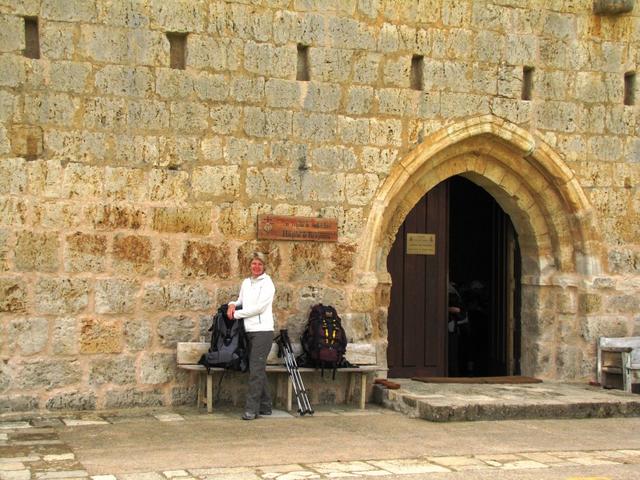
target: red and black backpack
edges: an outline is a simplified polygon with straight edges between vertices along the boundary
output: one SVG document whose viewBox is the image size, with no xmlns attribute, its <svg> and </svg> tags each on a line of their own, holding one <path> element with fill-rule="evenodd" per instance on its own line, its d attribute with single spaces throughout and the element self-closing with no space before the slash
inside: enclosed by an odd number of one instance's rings
<svg viewBox="0 0 640 480">
<path fill-rule="evenodd" d="M 319 304 L 312 306 L 306 327 L 301 337 L 301 342 L 305 355 L 305 366 L 324 369 L 328 368 L 334 370 L 333 375 L 335 379 L 335 369 L 345 365 L 346 361 L 344 357 L 346 351 L 347 339 L 345 331 L 335 308 L 329 305 Z"/>
</svg>

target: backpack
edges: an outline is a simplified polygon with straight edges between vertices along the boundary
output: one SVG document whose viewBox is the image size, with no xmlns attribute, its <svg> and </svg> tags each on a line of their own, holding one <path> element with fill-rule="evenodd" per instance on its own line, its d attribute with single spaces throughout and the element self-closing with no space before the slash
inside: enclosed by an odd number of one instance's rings
<svg viewBox="0 0 640 480">
<path fill-rule="evenodd" d="M 210 348 L 207 353 L 202 355 L 198 363 L 205 366 L 208 370 L 213 367 L 221 367 L 229 370 L 233 370 L 245 372 L 248 370 L 248 359 L 247 338 L 242 319 L 238 320 L 228 319 L 227 314 L 227 303 L 219 307 L 217 312 L 213 317 L 213 321 L 209 331 L 212 331 Z"/>
<path fill-rule="evenodd" d="M 301 337 L 301 344 L 304 351 L 304 366 L 322 369 L 324 374 L 324 368 L 333 368 L 333 378 L 335 378 L 335 368 L 349 365 L 344 356 L 346 351 L 347 341 L 346 333 L 341 324 L 341 320 L 333 306 L 326 306 L 321 303 L 313 306 L 309 315 L 308 322 Z"/>
</svg>

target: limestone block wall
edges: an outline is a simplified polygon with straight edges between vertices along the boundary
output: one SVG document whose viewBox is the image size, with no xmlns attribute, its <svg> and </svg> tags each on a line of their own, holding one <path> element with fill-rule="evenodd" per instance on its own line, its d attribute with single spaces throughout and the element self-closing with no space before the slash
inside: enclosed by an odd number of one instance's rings
<svg viewBox="0 0 640 480">
<path fill-rule="evenodd" d="M 275 305 L 278 327 L 288 327 L 293 338 L 300 331 L 310 305 L 320 300 L 338 307 L 351 340 L 377 342 L 384 362 L 388 296 L 376 280 L 385 272 L 360 269 L 360 246 L 374 233 L 366 229 L 373 204 L 394 170 L 416 148 L 451 125 L 487 114 L 536 134 L 567 163 L 593 208 L 604 268 L 596 277 L 553 264 L 523 287 L 523 326 L 530 343 L 523 356 L 527 372 L 554 378 L 586 378 L 593 368 L 592 342 L 600 334 L 640 334 L 640 145 L 636 105 L 625 105 L 625 75 L 637 70 L 640 24 L 637 8 L 628 14 L 602 16 L 594 14 L 591 0 L 525 2 L 518 0 L 193 0 L 189 1 L 7 0 L 0 3 L 0 411 L 47 409 L 86 409 L 184 404 L 194 401 L 193 377 L 175 369 L 175 342 L 201 339 L 218 304 L 231 300 L 246 273 L 245 256 L 256 248 L 266 252 L 278 291 Z M 338 218 L 339 243 L 256 242 L 256 215 L 262 213 Z M 168 33 L 186 34 L 185 69 L 171 68 Z M 38 22 L 39 59 L 26 56 L 25 19 Z M 523 100 L 523 72 L 534 72 L 531 100 Z M 308 81 L 296 80 L 306 61 Z"/>
</svg>

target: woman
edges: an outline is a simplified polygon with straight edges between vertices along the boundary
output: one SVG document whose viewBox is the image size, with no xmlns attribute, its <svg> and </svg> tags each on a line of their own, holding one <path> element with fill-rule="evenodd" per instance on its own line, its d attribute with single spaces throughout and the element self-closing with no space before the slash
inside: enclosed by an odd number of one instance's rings
<svg viewBox="0 0 640 480">
<path fill-rule="evenodd" d="M 266 361 L 273 342 L 274 322 L 272 310 L 272 305 L 275 293 L 275 287 L 269 275 L 265 273 L 266 260 L 265 255 L 259 252 L 254 252 L 250 258 L 250 267 L 251 275 L 242 282 L 239 295 L 237 300 L 228 304 L 227 318 L 243 319 L 249 342 L 249 386 L 246 399 L 245 411 L 241 418 L 245 420 L 252 420 L 261 415 L 271 415 L 272 406 L 266 373 Z"/>
</svg>

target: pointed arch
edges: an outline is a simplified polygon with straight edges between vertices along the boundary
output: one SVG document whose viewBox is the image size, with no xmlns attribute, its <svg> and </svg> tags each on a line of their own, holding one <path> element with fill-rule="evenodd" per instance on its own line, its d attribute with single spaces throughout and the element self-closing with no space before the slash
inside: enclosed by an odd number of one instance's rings
<svg viewBox="0 0 640 480">
<path fill-rule="evenodd" d="M 410 210 L 423 195 L 440 182 L 454 175 L 462 175 L 481 186 L 491 194 L 511 218 L 518 233 L 523 261 L 523 274 L 541 278 L 558 273 L 573 273 L 592 275 L 601 273 L 603 261 L 600 242 L 591 205 L 574 174 L 556 152 L 537 136 L 513 124 L 492 115 L 486 115 L 452 125 L 431 135 L 394 167 L 376 195 L 367 220 L 365 242 L 359 251 L 359 270 L 364 274 L 387 275 L 386 258 L 399 227 Z"/>
</svg>

